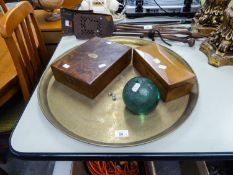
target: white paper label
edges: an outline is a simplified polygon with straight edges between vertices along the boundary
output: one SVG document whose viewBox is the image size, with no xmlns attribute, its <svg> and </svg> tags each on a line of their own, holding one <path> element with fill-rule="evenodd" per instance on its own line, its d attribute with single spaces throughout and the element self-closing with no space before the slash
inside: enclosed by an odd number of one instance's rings
<svg viewBox="0 0 233 175">
<path fill-rule="evenodd" d="M 146 25 L 145 24 L 144 29 L 152 29 L 153 28 L 152 25 Z"/>
<path fill-rule="evenodd" d="M 135 83 L 133 87 L 132 86 L 132 91 L 135 92 L 137 92 L 141 85 L 139 83 Z"/>
<path fill-rule="evenodd" d="M 167 69 L 167 66 L 163 65 L 159 65 L 160 70 L 161 69 L 165 69 L 163 70 Z"/>
<path fill-rule="evenodd" d="M 68 27 L 70 26 L 70 21 L 69 20 L 65 20 L 65 26 L 69 26 Z"/>
<path fill-rule="evenodd" d="M 67 69 L 71 66 L 67 64 L 63 64 L 62 67 L 66 69 Z"/>
<path fill-rule="evenodd" d="M 97 66 L 100 68 L 106 67 L 106 64 L 101 64 Z"/>
<path fill-rule="evenodd" d="M 129 136 L 128 131 L 129 130 L 116 130 L 115 133 L 115 137 L 120 137 L 121 138 L 128 137 Z"/>
<path fill-rule="evenodd" d="M 160 60 L 158 58 L 154 58 L 156 59 L 153 59 L 156 64 L 160 64 Z"/>
</svg>

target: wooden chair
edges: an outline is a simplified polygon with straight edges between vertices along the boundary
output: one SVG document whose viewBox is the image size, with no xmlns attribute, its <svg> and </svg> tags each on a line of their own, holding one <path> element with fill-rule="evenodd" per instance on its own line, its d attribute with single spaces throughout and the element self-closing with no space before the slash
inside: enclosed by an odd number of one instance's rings
<svg viewBox="0 0 233 175">
<path fill-rule="evenodd" d="M 5 40 L 6 45 L 8 49 L 8 52 L 11 56 L 11 62 L 13 59 L 13 64 L 16 69 L 17 73 L 15 71 L 16 77 L 16 81 L 19 85 L 23 95 L 25 103 L 29 101 L 30 96 L 40 77 L 43 70 L 47 64 L 48 60 L 47 52 L 38 26 L 33 13 L 33 9 L 29 2 L 23 1 L 18 3 L 15 7 L 5 13 L 0 19 L 0 32 L 3 41 Z M 6 153 L 3 151 L 8 149 L 7 144 L 2 144 L 1 141 L 4 138 L 8 139 L 10 133 L 17 119 L 20 115 L 20 110 L 16 113 L 8 115 L 1 116 L 1 114 L 5 114 L 5 111 L 2 111 L 6 105 L 6 108 L 13 108 L 16 106 L 8 105 L 10 101 L 0 108 L 0 162 L 2 157 L 1 153 Z M 3 66 L 7 67 L 11 66 L 6 64 Z M 6 71 L 5 76 L 9 75 Z M 0 78 L 1 76 L 1 68 L 0 70 Z M 1 67 L 1 61 L 0 62 L 0 69 Z M 0 88 L 1 86 L 1 80 L 0 82 Z M 1 93 L 0 98 L 1 100 Z"/>
<path fill-rule="evenodd" d="M 12 59 L 4 40 L 1 36 L 0 39 L 0 82 L 0 107 L 3 105 L 10 99 L 14 96 L 19 89 L 19 86 L 18 79 L 15 67 Z M 5 4 L 3 0 L 0 0 L 0 5 L 4 12 L 5 14 L 7 11 L 7 9 Z M 1 15 L 0 18 L 2 17 Z"/>
<path fill-rule="evenodd" d="M 18 3 L 15 7 L 6 13 L 0 20 L 0 33 L 2 37 L 3 37 L 5 41 L 14 63 L 18 76 L 20 85 L 25 102 L 29 101 L 30 95 L 37 83 L 40 77 L 44 67 L 48 64 L 48 56 L 46 48 L 39 28 L 34 16 L 33 12 L 33 8 L 30 3 L 26 1 L 23 1 Z"/>
<path fill-rule="evenodd" d="M 4 39 L 1 36 L 0 39 L 0 107 L 2 106 L 10 99 L 20 90 L 17 73 L 12 59 L 10 54 L 5 43 Z"/>
<path fill-rule="evenodd" d="M 0 139 L 0 162 L 6 162 L 6 156 L 5 156 L 8 149 L 8 145 L 7 144 L 9 136 L 9 135 L 11 131 L 18 119 L 19 115 L 13 115 L 5 114 L 5 110 L 8 106 L 9 104 L 6 104 L 12 97 L 16 95 L 16 93 L 20 90 L 17 73 L 12 59 L 4 40 L 0 35 Z M 7 9 L 5 4 L 3 0 L 0 0 L 0 5 L 1 9 L 0 18 L 7 12 Z M 0 169 L 0 175 L 7 175 L 7 174 L 4 170 Z M 17 105 L 17 109 L 19 109 L 18 107 Z"/>
<path fill-rule="evenodd" d="M 7 11 L 7 8 L 3 0 L 0 0 L 0 5 L 4 13 L 8 12 Z"/>
</svg>

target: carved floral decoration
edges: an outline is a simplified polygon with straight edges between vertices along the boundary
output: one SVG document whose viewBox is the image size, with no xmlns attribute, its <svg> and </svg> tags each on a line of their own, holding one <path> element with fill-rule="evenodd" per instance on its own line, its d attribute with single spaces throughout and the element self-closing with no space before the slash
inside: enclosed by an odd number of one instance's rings
<svg viewBox="0 0 233 175">
<path fill-rule="evenodd" d="M 193 18 L 194 29 L 195 29 L 199 32 L 207 34 L 215 30 L 223 21 L 223 17 L 224 11 L 228 6 L 231 0 L 206 0 L 202 8 L 200 8 Z"/>
<path fill-rule="evenodd" d="M 223 16 L 223 21 L 221 25 L 217 27 L 216 31 L 212 32 L 207 40 L 202 43 L 200 49 L 202 51 L 207 55 L 209 59 L 209 63 L 215 66 L 230 65 L 228 64 L 233 65 L 233 7 L 229 7 L 231 8 L 226 9 Z"/>
</svg>

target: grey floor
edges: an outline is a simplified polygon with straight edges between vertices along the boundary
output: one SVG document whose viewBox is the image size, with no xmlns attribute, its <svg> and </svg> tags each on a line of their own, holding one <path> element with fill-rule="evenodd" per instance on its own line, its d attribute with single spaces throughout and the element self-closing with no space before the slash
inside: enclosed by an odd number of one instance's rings
<svg viewBox="0 0 233 175">
<path fill-rule="evenodd" d="M 9 175 L 52 175 L 53 170 L 55 161 L 27 161 L 21 160 L 14 158 L 10 158 L 7 163 L 8 164 L 4 164 L 0 165 L 0 167 L 6 171 Z"/>
<path fill-rule="evenodd" d="M 180 166 L 178 161 L 157 161 L 156 163 L 155 161 L 156 171 L 157 175 L 181 175 Z"/>
<path fill-rule="evenodd" d="M 53 161 L 28 161 L 17 159 L 10 154 L 9 153 L 8 159 L 6 164 L 0 164 L 0 167 L 6 171 L 9 175 L 52 175 L 53 170 L 55 162 Z M 18 94 L 3 106 L 0 109 L 0 116 L 5 116 L 10 117 L 13 115 L 20 117 L 25 107 L 25 103 L 24 102 L 21 94 Z M 1 139 L 0 141 L 6 143 L 8 142 L 8 139 Z"/>
<path fill-rule="evenodd" d="M 11 157 L 5 165 L 0 165 L 0 167 L 6 171 L 9 175 L 52 175 L 55 162 L 53 161 L 29 161 L 21 160 Z M 179 167 L 179 162 L 175 161 L 160 161 L 156 162 L 156 169 L 157 175 L 181 175 Z M 67 175 L 69 174 L 65 174 L 63 175 Z"/>
</svg>

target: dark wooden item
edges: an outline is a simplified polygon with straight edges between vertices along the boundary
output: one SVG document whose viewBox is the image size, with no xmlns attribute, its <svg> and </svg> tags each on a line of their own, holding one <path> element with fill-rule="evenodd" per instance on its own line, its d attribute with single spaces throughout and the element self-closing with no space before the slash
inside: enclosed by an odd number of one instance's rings
<svg viewBox="0 0 233 175">
<path fill-rule="evenodd" d="M 105 39 L 94 37 L 85 43 L 79 46 L 75 49 L 65 55 L 51 66 L 55 79 L 60 82 L 81 93 L 85 95 L 90 98 L 96 97 L 113 79 L 116 76 L 128 65 L 130 64 L 131 56 L 131 48 L 117 43 L 111 42 Z"/>
<path fill-rule="evenodd" d="M 118 36 L 134 36 L 142 38 L 145 37 L 149 37 L 153 42 L 155 37 L 160 37 L 164 43 L 169 44 L 163 39 L 167 39 L 180 42 L 187 43 L 191 48 L 195 43 L 195 38 L 201 38 L 205 36 L 205 35 L 198 33 L 190 32 L 188 27 L 176 26 L 179 23 L 174 23 L 163 25 L 164 24 L 157 25 L 159 24 L 151 25 L 146 27 L 144 26 L 121 23 L 114 26 L 113 20 L 111 15 L 93 13 L 92 11 L 86 11 L 74 10 L 62 8 L 61 10 L 62 22 L 62 29 L 63 35 L 75 35 L 79 39 L 89 39 L 95 36 L 101 37 Z"/>
<path fill-rule="evenodd" d="M 74 35 L 79 39 L 89 39 L 96 36 L 99 37 L 111 37 L 114 31 L 114 25 L 113 21 L 112 16 L 107 14 L 103 14 L 93 13 L 93 10 L 74 10 L 63 8 L 61 9 L 62 23 L 62 29 L 63 35 Z"/>
<path fill-rule="evenodd" d="M 164 24 L 156 24 L 150 25 L 147 27 L 140 25 L 136 25 L 121 23 L 120 23 L 115 26 L 115 32 L 112 34 L 116 34 L 120 32 L 120 34 L 125 33 L 137 33 L 142 35 L 139 37 L 146 37 L 151 38 L 153 42 L 155 37 L 160 37 L 165 44 L 170 45 L 164 40 L 162 39 L 166 39 L 180 42 L 187 43 L 190 47 L 194 46 L 195 42 L 195 39 L 204 37 L 207 36 L 199 33 L 189 31 L 188 27 L 181 26 L 177 26 L 178 23 Z"/>
<path fill-rule="evenodd" d="M 228 6 L 228 5 L 230 2 L 230 0 L 206 0 L 202 8 L 200 8 L 198 12 L 195 15 L 193 19 L 193 29 L 195 32 L 199 32 L 204 34 L 208 34 L 216 30 L 216 29 L 223 21 L 223 15 L 224 11 Z"/>
<path fill-rule="evenodd" d="M 82 14 L 89 13 L 93 13 L 93 10 L 75 10 L 64 8 L 62 8 L 60 9 L 61 17 L 62 31 L 63 35 L 74 35 L 74 15 L 78 13 Z"/>
<path fill-rule="evenodd" d="M 74 10 L 63 8 L 60 9 L 61 17 L 62 31 L 63 35 L 73 35 L 74 33 L 73 28 L 73 24 Z"/>
<path fill-rule="evenodd" d="M 104 14 L 90 13 L 75 13 L 73 18 L 74 32 L 76 37 L 80 39 L 87 39 L 91 38 L 95 36 L 102 37 L 111 37 L 114 30 L 114 25 L 113 20 L 111 15 Z"/>
<path fill-rule="evenodd" d="M 163 49 L 162 47 L 154 43 L 135 49 L 133 55 L 133 65 L 138 72 L 142 75 L 152 80 L 158 87 L 160 91 L 162 100 L 169 101 L 178 98 L 187 94 L 191 91 L 195 80 L 195 76 L 187 67 L 171 54 Z"/>
<path fill-rule="evenodd" d="M 73 160 L 72 165 L 71 175 L 90 175 L 90 173 L 86 166 L 86 162 L 84 161 L 74 161 Z"/>
<path fill-rule="evenodd" d="M 233 7 L 229 7 L 231 8 L 226 9 L 224 13 L 224 19 L 222 24 L 217 28 L 216 32 L 212 32 L 207 40 L 206 40 L 201 44 L 200 49 L 203 52 L 208 56 L 208 63 L 212 65 L 217 67 L 225 65 L 233 65 L 233 30 L 232 32 L 233 24 Z"/>
</svg>

